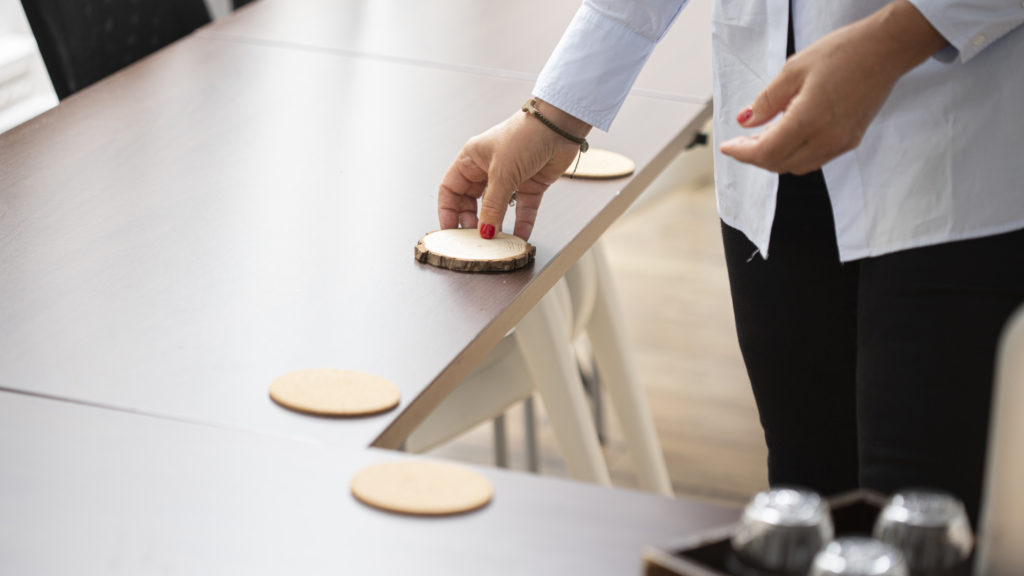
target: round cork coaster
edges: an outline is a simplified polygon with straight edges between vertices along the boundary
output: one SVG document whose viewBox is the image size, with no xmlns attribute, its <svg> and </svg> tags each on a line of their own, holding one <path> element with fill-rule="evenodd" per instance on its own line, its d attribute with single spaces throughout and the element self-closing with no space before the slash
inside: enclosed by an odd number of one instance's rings
<svg viewBox="0 0 1024 576">
<path fill-rule="evenodd" d="M 635 164 L 630 158 L 618 153 L 602 149 L 591 148 L 579 157 L 578 167 L 576 161 L 565 171 L 564 175 L 582 179 L 613 179 L 628 176 L 634 172 Z M 575 166 L 575 173 L 572 172 Z"/>
<path fill-rule="evenodd" d="M 355 498 L 367 505 L 391 512 L 422 516 L 437 516 L 458 514 L 478 509 L 490 502 L 493 497 L 493 487 L 489 480 L 480 474 L 465 467 L 429 460 L 400 460 L 374 465 L 357 473 L 351 480 L 351 491 Z"/>
<path fill-rule="evenodd" d="M 324 416 L 363 416 L 388 411 L 399 404 L 400 392 L 396 385 L 381 377 L 361 372 L 330 369 L 314 369 L 291 372 L 278 378 L 271 383 L 269 392 L 272 400 L 284 407 L 301 412 Z"/>
<path fill-rule="evenodd" d="M 532 263 L 536 250 L 534 246 L 516 236 L 498 232 L 493 239 L 487 240 L 480 237 L 477 229 L 448 229 L 429 233 L 420 239 L 415 250 L 415 259 L 434 266 L 462 272 L 508 272 L 522 268 Z"/>
</svg>

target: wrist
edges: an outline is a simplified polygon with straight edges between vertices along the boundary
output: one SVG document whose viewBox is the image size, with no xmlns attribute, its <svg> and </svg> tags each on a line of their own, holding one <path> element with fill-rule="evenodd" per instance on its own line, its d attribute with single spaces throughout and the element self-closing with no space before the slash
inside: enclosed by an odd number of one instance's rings
<svg viewBox="0 0 1024 576">
<path fill-rule="evenodd" d="M 533 98 L 534 105 L 539 112 L 552 122 L 568 133 L 577 138 L 586 138 L 592 128 L 590 124 L 574 116 L 539 98 Z"/>
<path fill-rule="evenodd" d="M 886 66 L 898 76 L 910 71 L 946 46 L 947 41 L 931 24 L 915 6 L 907 0 L 895 0 L 872 15 L 864 23 L 870 27 L 872 39 L 884 53 Z"/>
</svg>

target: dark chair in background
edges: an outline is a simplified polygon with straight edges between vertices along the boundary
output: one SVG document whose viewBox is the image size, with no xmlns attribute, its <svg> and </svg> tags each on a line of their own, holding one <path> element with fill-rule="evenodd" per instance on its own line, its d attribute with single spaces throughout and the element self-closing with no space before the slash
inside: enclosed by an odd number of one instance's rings
<svg viewBox="0 0 1024 576">
<path fill-rule="evenodd" d="M 203 0 L 21 0 L 58 98 L 62 99 L 188 34 L 211 20 Z"/>
</svg>

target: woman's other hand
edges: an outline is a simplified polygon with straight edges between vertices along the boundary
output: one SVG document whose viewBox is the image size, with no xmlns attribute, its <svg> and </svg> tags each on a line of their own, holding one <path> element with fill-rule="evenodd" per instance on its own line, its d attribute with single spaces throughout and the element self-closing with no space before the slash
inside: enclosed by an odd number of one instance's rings
<svg viewBox="0 0 1024 576">
<path fill-rule="evenodd" d="M 896 0 L 870 16 L 826 35 L 789 59 L 779 74 L 761 93 L 749 108 L 739 113 L 737 121 L 745 127 L 752 128 L 764 125 L 781 112 L 785 112 L 782 118 L 757 135 L 734 138 L 721 144 L 721 152 L 742 162 L 753 164 L 774 172 L 802 174 L 818 169 L 826 162 L 856 147 L 898 79 L 946 45 L 946 41 L 908 0 Z"/>
</svg>

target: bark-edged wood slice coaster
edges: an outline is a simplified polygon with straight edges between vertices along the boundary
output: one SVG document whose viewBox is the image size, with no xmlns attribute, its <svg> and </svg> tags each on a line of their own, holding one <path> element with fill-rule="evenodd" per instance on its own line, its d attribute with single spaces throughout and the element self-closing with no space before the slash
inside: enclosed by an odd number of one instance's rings
<svg viewBox="0 0 1024 576">
<path fill-rule="evenodd" d="M 398 460 L 375 465 L 358 472 L 352 479 L 350 485 L 353 497 L 369 506 L 396 513 L 423 516 L 437 516 L 459 514 L 478 509 L 490 502 L 493 497 L 493 487 L 490 481 L 479 473 L 461 466 L 429 460 Z"/>
<path fill-rule="evenodd" d="M 528 266 L 534 259 L 536 250 L 534 246 L 518 237 L 499 232 L 490 240 L 482 239 L 476 229 L 448 229 L 429 233 L 420 239 L 415 249 L 415 259 L 434 266 L 462 272 L 509 272 Z"/>
<path fill-rule="evenodd" d="M 577 166 L 576 161 L 565 171 L 564 175 L 582 179 L 613 179 L 628 176 L 634 172 L 635 164 L 630 158 L 618 153 L 602 149 L 591 148 L 581 155 Z M 572 172 L 575 166 L 575 174 Z"/>
<path fill-rule="evenodd" d="M 397 386 L 390 381 L 378 376 L 361 372 L 330 369 L 314 369 L 290 372 L 276 379 L 270 384 L 270 398 L 280 405 L 299 412 L 323 416 L 363 416 L 375 414 L 392 409 L 399 404 L 400 392 Z"/>
</svg>

